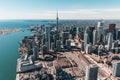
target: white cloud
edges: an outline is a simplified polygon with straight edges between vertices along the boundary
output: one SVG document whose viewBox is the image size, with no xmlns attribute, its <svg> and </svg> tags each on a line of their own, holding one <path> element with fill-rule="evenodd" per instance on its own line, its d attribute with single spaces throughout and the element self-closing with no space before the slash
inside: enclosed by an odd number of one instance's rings
<svg viewBox="0 0 120 80">
<path fill-rule="evenodd" d="M 59 18 L 62 19 L 120 19 L 120 14 L 119 16 L 120 11 L 119 7 L 118 9 L 78 9 L 66 11 L 59 11 Z M 12 12 L 10 13 L 6 13 L 4 12 L 0 13 L 0 19 L 55 19 L 56 17 L 56 12 L 58 11 L 43 11 L 45 12 L 40 12 L 36 13 L 32 12 L 34 13 L 16 13 Z"/>
</svg>

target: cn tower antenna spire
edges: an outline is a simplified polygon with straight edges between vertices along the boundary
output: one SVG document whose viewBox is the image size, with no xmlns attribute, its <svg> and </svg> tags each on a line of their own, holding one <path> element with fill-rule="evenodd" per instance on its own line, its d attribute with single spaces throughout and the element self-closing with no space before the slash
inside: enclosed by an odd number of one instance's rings
<svg viewBox="0 0 120 80">
<path fill-rule="evenodd" d="M 58 11 L 57 9 L 57 13 L 56 24 L 57 30 L 59 29 L 58 26 L 59 28 L 58 23 L 58 18 L 59 20 L 58 15 Z"/>
</svg>

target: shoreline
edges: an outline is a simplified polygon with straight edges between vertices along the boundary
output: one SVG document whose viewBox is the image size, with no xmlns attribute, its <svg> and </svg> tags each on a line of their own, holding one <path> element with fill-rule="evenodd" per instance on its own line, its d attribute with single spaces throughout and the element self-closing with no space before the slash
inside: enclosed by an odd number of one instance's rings
<svg viewBox="0 0 120 80">
<path fill-rule="evenodd" d="M 14 32 L 18 32 L 22 30 L 22 28 L 0 28 L 0 35 L 4 35 Z"/>
</svg>

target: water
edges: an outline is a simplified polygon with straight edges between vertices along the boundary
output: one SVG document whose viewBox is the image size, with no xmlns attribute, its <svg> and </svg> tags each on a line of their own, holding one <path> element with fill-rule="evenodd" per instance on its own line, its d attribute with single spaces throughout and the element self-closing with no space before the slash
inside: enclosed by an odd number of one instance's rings
<svg viewBox="0 0 120 80">
<path fill-rule="evenodd" d="M 30 35 L 30 32 L 28 31 L 24 31 L 26 32 L 16 32 L 8 35 L 4 35 L 0 36 L 0 80 L 14 80 L 15 79 L 16 69 L 16 63 L 18 56 L 18 50 L 19 44 L 18 43 L 23 37 L 24 39 L 24 36 Z"/>
<path fill-rule="evenodd" d="M 11 33 L 7 35 L 0 35 L 0 80 L 15 80 L 16 74 L 16 68 L 17 58 L 19 57 L 18 53 L 19 43 L 17 43 L 25 37 L 23 36 L 27 36 L 31 34 L 31 32 L 26 30 L 25 32 L 17 32 Z M 11 20 L 8 20 L 4 21 L 0 21 L 0 28 L 10 28 L 15 27 L 24 28 L 29 25 L 43 24 L 48 23 L 47 21 L 43 22 L 44 21 L 25 21 L 19 20 L 21 21 L 17 20 L 18 21 L 13 20 L 9 21 Z"/>
<path fill-rule="evenodd" d="M 53 23 L 55 23 L 55 21 L 53 20 L 0 20 L 0 28 L 13 28 L 11 27 L 16 28 L 24 28 L 29 26 L 33 26 L 39 24 Z"/>
</svg>

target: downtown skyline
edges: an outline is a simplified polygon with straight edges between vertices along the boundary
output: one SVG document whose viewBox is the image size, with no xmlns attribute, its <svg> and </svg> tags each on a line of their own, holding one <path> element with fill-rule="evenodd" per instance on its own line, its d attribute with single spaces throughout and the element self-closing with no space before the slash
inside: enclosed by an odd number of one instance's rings
<svg viewBox="0 0 120 80">
<path fill-rule="evenodd" d="M 55 19 L 56 17 L 56 13 L 58 9 L 60 19 L 120 19 L 120 14 L 119 16 L 120 10 L 120 4 L 119 6 L 120 1 L 118 0 L 86 0 L 54 0 L 34 0 L 36 1 L 30 0 L 0 0 L 0 17 L 1 21 L 3 19 Z"/>
</svg>

